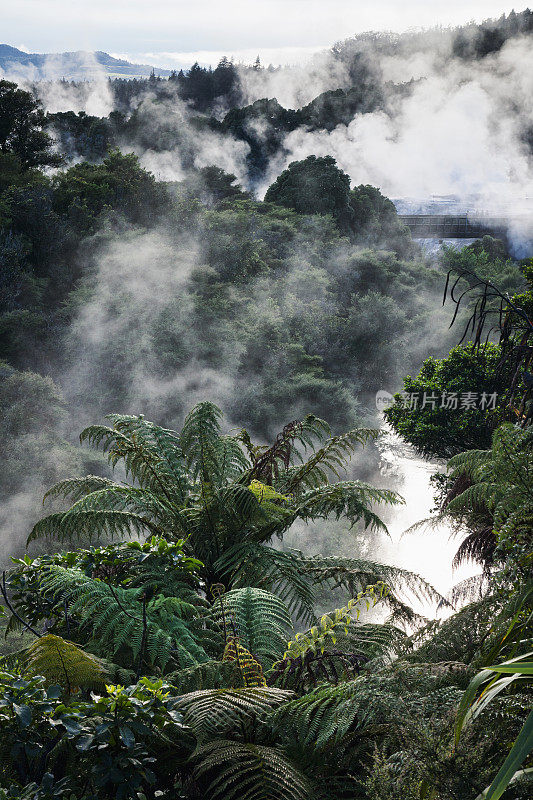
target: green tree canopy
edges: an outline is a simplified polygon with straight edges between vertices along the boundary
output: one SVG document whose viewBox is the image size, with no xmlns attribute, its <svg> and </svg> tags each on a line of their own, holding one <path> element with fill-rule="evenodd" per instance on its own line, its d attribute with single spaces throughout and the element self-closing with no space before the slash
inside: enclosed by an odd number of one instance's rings
<svg viewBox="0 0 533 800">
<path fill-rule="evenodd" d="M 351 231 L 354 220 L 354 212 L 351 205 L 350 186 L 350 177 L 337 167 L 335 160 L 332 156 L 319 157 L 312 155 L 303 160 L 292 162 L 269 188 L 265 196 L 265 200 L 294 210 L 302 214 L 310 214 L 331 215 L 336 221 L 341 231 L 347 234 Z"/>
<path fill-rule="evenodd" d="M 30 93 L 18 88 L 16 84 L 5 80 L 0 80 L 0 153 L 5 154 L 12 154 L 18 158 L 23 168 L 47 166 L 57 166 L 61 161 L 60 155 L 52 152 L 52 141 L 49 135 L 43 130 L 46 120 L 45 115 L 40 103 Z"/>
<path fill-rule="evenodd" d="M 467 448 L 486 448 L 490 446 L 493 432 L 505 414 L 504 397 L 510 382 L 509 368 L 501 364 L 501 347 L 488 342 L 484 348 L 478 348 L 471 343 L 457 346 L 443 359 L 427 358 L 417 377 L 407 376 L 404 380 L 404 393 L 395 395 L 395 403 L 384 412 L 387 420 L 398 433 L 425 455 L 444 457 L 449 457 Z"/>
<path fill-rule="evenodd" d="M 55 180 L 54 209 L 60 214 L 66 217 L 83 232 L 89 232 L 93 229 L 97 219 L 104 212 L 113 210 L 122 213 L 133 222 L 146 223 L 155 219 L 168 199 L 165 189 L 157 183 L 153 175 L 141 168 L 137 157 L 133 154 L 124 155 L 117 151 L 113 151 L 99 164 L 81 163 L 58 175 Z"/>
</svg>

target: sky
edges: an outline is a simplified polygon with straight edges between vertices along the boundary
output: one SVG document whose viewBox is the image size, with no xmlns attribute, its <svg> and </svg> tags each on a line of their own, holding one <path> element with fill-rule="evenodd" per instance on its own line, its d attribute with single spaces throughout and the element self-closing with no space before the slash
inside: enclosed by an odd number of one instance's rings
<svg viewBox="0 0 533 800">
<path fill-rule="evenodd" d="M 515 5 L 504 0 L 269 0 L 265 2 L 249 0 L 14 0 L 0 0 L 1 41 L 31 52 L 61 52 L 69 50 L 101 50 L 123 57 L 163 67 L 186 66 L 197 60 L 203 63 L 216 63 L 222 55 L 232 56 L 238 61 L 250 62 L 259 54 L 263 63 L 295 63 L 303 61 L 315 52 L 356 33 L 368 30 L 392 30 L 400 32 L 410 28 L 454 25 L 473 20 L 479 21 L 511 11 Z"/>
</svg>

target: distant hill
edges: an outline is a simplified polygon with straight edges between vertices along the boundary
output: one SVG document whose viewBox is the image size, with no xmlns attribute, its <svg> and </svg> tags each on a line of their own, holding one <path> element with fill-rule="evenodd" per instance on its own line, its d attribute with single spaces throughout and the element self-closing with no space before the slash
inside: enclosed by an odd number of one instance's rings
<svg viewBox="0 0 533 800">
<path fill-rule="evenodd" d="M 115 58 L 104 52 L 86 52 L 82 51 L 47 54 L 27 53 L 6 44 L 0 44 L 0 72 L 3 76 L 12 78 L 23 77 L 32 80 L 52 80 L 64 78 L 70 80 L 89 80 L 104 72 L 110 77 L 132 78 L 137 77 L 148 77 L 153 70 L 157 76 L 168 76 L 171 71 L 147 65 L 134 64 L 125 60 Z"/>
</svg>

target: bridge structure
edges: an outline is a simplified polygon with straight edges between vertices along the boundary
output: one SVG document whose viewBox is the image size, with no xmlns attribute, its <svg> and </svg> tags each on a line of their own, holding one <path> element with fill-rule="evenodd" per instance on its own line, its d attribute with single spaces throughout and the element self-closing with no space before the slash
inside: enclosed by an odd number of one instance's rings
<svg viewBox="0 0 533 800">
<path fill-rule="evenodd" d="M 410 229 L 413 238 L 422 239 L 426 238 L 451 239 L 476 239 L 488 235 L 507 241 L 509 232 L 510 219 L 502 217 L 469 214 L 455 215 L 432 214 L 404 214 L 399 216 L 400 220 Z"/>
</svg>

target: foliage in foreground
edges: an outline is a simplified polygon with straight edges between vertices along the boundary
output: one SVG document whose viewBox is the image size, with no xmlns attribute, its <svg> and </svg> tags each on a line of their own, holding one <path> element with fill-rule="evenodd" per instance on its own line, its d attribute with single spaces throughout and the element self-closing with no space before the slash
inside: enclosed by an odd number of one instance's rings
<svg viewBox="0 0 533 800">
<path fill-rule="evenodd" d="M 112 426 L 92 426 L 81 433 L 81 440 L 103 448 L 112 467 L 122 464 L 133 485 L 121 484 L 99 476 L 69 479 L 58 484 L 48 492 L 48 497 L 70 497 L 75 503 L 65 512 L 57 512 L 36 523 L 29 541 L 45 536 L 60 541 L 124 538 L 146 534 L 173 541 L 183 541 L 187 556 L 200 559 L 199 576 L 207 590 L 220 583 L 227 589 L 250 586 L 276 591 L 298 617 L 312 618 L 315 587 L 335 584 L 353 595 L 370 583 L 384 581 L 391 587 L 385 601 L 400 618 L 411 616 L 408 608 L 399 597 L 397 590 L 402 584 L 427 597 L 436 596 L 430 587 L 416 576 L 404 570 L 356 559 L 308 558 L 299 553 L 281 551 L 272 546 L 297 520 L 346 519 L 352 526 L 362 522 L 365 528 L 387 530 L 373 508 L 379 503 L 398 503 L 402 500 L 392 491 L 377 488 L 358 480 L 343 480 L 344 463 L 359 445 L 376 436 L 378 432 L 360 428 L 332 438 L 327 424 L 313 416 L 287 424 L 271 447 L 255 445 L 245 430 L 233 436 L 222 434 L 220 410 L 211 403 L 200 403 L 189 413 L 179 434 L 152 424 L 141 417 L 111 415 Z"/>
<path fill-rule="evenodd" d="M 33 535 L 48 534 L 64 540 L 114 535 L 124 540 L 17 561 L 2 583 L 9 633 L 23 630 L 30 641 L 20 651 L 4 657 L 0 677 L 0 798 L 129 800 L 250 798 L 254 800 L 373 800 L 432 797 L 439 800 L 476 800 L 494 780 L 514 800 L 526 797 L 528 776 L 527 741 L 531 689 L 526 671 L 491 683 L 487 694 L 476 700 L 477 670 L 520 656 L 531 630 L 531 590 L 522 590 L 521 569 L 501 574 L 499 594 L 489 594 L 444 621 L 422 624 L 401 598 L 401 587 L 432 591 L 413 575 L 362 560 L 310 559 L 269 546 L 272 535 L 282 536 L 292 520 L 340 516 L 369 525 L 383 525 L 367 502 L 394 498 L 355 481 L 331 483 L 356 445 L 373 434 L 366 430 L 328 439 L 325 424 L 313 418 L 287 426 L 271 447 L 256 447 L 245 433 L 223 436 L 216 408 L 203 403 L 192 411 L 179 435 L 135 417 L 113 416 L 113 427 L 90 427 L 82 437 L 104 446 L 112 465 L 124 463 L 131 485 L 96 476 L 62 482 L 51 494 L 71 496 L 74 505 L 39 522 Z M 313 606 L 313 585 L 343 587 L 349 595 L 343 607 L 316 619 Z M 401 620 L 417 625 L 414 634 L 402 629 Z M 391 614 L 383 623 L 376 620 L 388 608 Z"/>
</svg>

